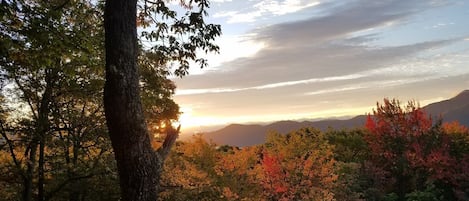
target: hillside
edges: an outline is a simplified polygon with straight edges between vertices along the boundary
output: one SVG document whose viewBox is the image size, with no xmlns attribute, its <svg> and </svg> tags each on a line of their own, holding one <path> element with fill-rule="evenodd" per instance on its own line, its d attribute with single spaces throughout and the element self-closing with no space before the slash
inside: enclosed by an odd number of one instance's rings
<svg viewBox="0 0 469 201">
<path fill-rule="evenodd" d="M 232 124 L 221 129 L 204 134 L 205 138 L 210 139 L 219 144 L 226 144 L 236 146 L 248 146 L 263 143 L 268 132 L 271 131 L 276 131 L 282 133 L 286 133 L 304 127 L 314 127 L 322 130 L 326 130 L 329 127 L 337 129 L 346 128 L 351 128 L 360 127 L 364 124 L 366 117 L 365 115 L 361 115 L 345 120 L 332 120 L 310 121 L 280 121 L 265 125 L 254 125 Z M 436 117 L 442 116 L 444 122 L 457 121 L 464 125 L 469 126 L 469 90 L 465 90 L 456 96 L 450 99 L 430 104 L 422 108 L 429 114 Z"/>
<path fill-rule="evenodd" d="M 346 120 L 325 120 L 310 122 L 312 121 L 304 121 L 300 122 L 294 121 L 280 121 L 276 122 L 266 125 L 252 125 L 232 124 L 219 130 L 218 130 L 204 134 L 204 137 L 212 140 L 218 144 L 227 144 L 237 146 L 248 146 L 263 143 L 268 132 L 272 131 L 276 131 L 282 133 L 286 133 L 305 127 L 314 127 L 325 131 L 328 127 L 337 128 L 349 128 L 358 127 L 364 124 L 366 116 L 362 115 Z"/>
<path fill-rule="evenodd" d="M 469 90 L 465 90 L 454 97 L 450 99 L 435 103 L 430 104 L 422 108 L 427 112 L 427 113 L 437 117 L 441 115 L 446 122 L 457 121 L 464 125 L 469 126 Z"/>
</svg>

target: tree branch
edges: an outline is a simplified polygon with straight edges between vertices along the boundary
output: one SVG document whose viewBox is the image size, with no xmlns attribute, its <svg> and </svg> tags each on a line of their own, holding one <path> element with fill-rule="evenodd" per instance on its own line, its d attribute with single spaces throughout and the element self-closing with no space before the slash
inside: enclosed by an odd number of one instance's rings
<svg viewBox="0 0 469 201">
<path fill-rule="evenodd" d="M 166 136 L 162 146 L 157 150 L 157 154 L 162 157 L 163 161 L 167 156 L 168 155 L 171 148 L 175 142 L 179 135 L 181 126 L 179 125 L 177 129 L 174 129 L 171 125 L 166 131 Z"/>
<path fill-rule="evenodd" d="M 18 169 L 21 174 L 22 177 L 24 177 L 24 174 L 21 168 L 20 162 L 18 160 L 14 151 L 14 146 L 12 142 L 8 137 L 8 135 L 4 128 L 3 123 L 0 123 L 0 126 L 2 130 L 0 132 L 3 138 L 5 139 L 6 143 L 8 146 L 10 154 L 15 165 Z"/>
</svg>

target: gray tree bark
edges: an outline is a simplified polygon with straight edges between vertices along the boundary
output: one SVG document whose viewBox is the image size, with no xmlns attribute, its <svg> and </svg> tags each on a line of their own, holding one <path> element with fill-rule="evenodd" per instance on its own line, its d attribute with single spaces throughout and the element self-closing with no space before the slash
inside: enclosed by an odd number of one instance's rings
<svg viewBox="0 0 469 201">
<path fill-rule="evenodd" d="M 159 188 L 159 181 L 164 159 L 178 135 L 178 130 L 170 129 L 163 146 L 160 150 L 156 151 L 152 149 L 145 119 L 143 113 L 139 90 L 139 77 L 137 65 L 137 56 L 138 52 L 136 22 L 136 15 L 137 11 L 136 6 L 137 0 L 107 0 L 104 14 L 106 61 L 106 81 L 104 89 L 104 104 L 105 114 L 119 173 L 121 193 L 122 200 L 127 201 L 156 201 Z"/>
</svg>

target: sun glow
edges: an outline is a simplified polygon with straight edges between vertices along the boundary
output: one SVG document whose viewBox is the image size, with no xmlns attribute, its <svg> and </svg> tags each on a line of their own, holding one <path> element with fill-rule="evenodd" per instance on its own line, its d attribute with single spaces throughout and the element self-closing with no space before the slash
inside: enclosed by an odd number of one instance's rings
<svg viewBox="0 0 469 201">
<path fill-rule="evenodd" d="M 226 124 L 227 122 L 221 119 L 214 117 L 209 117 L 198 114 L 191 108 L 189 107 L 185 107 L 181 108 L 182 113 L 179 118 L 179 124 L 184 128 L 191 128 L 203 126 Z"/>
<path fill-rule="evenodd" d="M 189 107 L 181 107 L 182 113 L 179 119 L 179 123 L 183 129 L 194 128 L 200 128 L 210 126 L 215 126 L 224 125 L 232 123 L 242 123 L 246 124 L 253 123 L 267 123 L 276 121 L 281 120 L 296 120 L 307 119 L 311 120 L 315 119 L 332 118 L 348 116 L 361 115 L 367 112 L 371 111 L 371 107 L 345 108 L 329 110 L 320 110 L 313 112 L 302 113 L 280 114 L 248 115 L 250 116 L 207 116 L 203 114 L 198 113 L 193 109 Z"/>
<path fill-rule="evenodd" d="M 190 71 L 191 75 L 203 74 L 210 70 L 222 69 L 223 63 L 229 62 L 234 60 L 240 58 L 250 57 L 256 54 L 257 52 L 266 47 L 266 45 L 262 42 L 252 40 L 250 39 L 256 35 L 250 34 L 247 34 L 238 36 L 228 35 L 223 35 L 217 40 L 217 44 L 220 48 L 220 53 L 218 54 L 209 53 L 207 54 L 200 52 L 199 54 L 207 58 L 209 65 L 209 69 L 191 68 Z M 193 65 L 197 65 L 195 62 Z"/>
</svg>

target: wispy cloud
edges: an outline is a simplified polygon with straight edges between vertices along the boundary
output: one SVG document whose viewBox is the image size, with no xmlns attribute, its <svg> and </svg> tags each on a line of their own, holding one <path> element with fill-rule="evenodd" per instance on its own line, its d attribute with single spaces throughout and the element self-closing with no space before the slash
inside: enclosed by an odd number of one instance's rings
<svg viewBox="0 0 469 201">
<path fill-rule="evenodd" d="M 228 89 L 230 88 L 209 88 L 207 89 L 186 89 L 176 90 L 176 95 L 180 95 L 178 96 L 185 95 L 196 95 L 201 94 L 216 93 L 235 92 L 245 90 L 248 88 Z"/>
<path fill-rule="evenodd" d="M 211 2 L 216 3 L 222 3 L 226 2 L 230 2 L 233 0 L 211 0 Z"/>
<path fill-rule="evenodd" d="M 251 87 L 237 88 L 219 88 L 197 89 L 184 89 L 176 91 L 176 95 L 190 95 L 210 93 L 220 93 L 235 92 L 249 90 L 254 90 L 269 89 L 273 88 L 290 86 L 302 84 L 306 84 L 322 82 L 336 81 L 345 80 L 355 79 L 360 78 L 366 76 L 365 74 L 349 74 L 351 75 L 338 76 L 319 78 L 314 78 L 301 80 L 282 82 L 275 83 L 255 86 Z"/>
<path fill-rule="evenodd" d="M 393 79 L 391 80 L 382 80 L 371 82 L 361 83 L 350 86 L 341 87 L 337 88 L 305 93 L 307 95 L 315 95 L 319 94 L 337 92 L 368 88 L 385 87 L 389 87 L 441 78 L 465 74 L 469 74 L 469 69 L 464 67 L 465 63 L 463 61 L 469 60 L 469 51 L 468 54 L 448 54 L 435 56 L 431 59 L 416 58 L 412 59 L 404 60 L 398 63 L 380 68 L 368 70 L 351 74 L 336 76 L 313 78 L 306 79 L 272 83 L 248 87 L 228 88 L 211 88 L 189 89 L 178 89 L 175 95 L 193 95 L 213 93 L 227 93 L 244 91 L 249 90 L 257 90 L 270 89 L 282 87 L 288 87 L 298 85 L 304 85 L 317 83 L 345 81 L 358 80 L 366 78 L 371 79 L 375 78 L 386 79 Z"/>
<path fill-rule="evenodd" d="M 294 50 L 260 50 L 255 56 L 248 58 L 241 58 L 234 61 L 222 64 L 226 70 L 191 76 L 178 81 L 179 90 L 177 95 L 232 92 L 256 89 L 266 89 L 305 84 L 348 80 L 385 74 L 387 75 L 420 74 L 431 70 L 440 71 L 445 68 L 430 68 L 428 62 L 440 58 L 439 64 L 451 57 L 434 57 L 433 59 L 409 60 L 409 56 L 431 49 L 437 48 L 461 40 L 447 40 L 421 43 L 403 46 L 375 48 L 371 49 L 363 46 L 332 45 L 328 46 L 298 48 Z"/>
<path fill-rule="evenodd" d="M 456 24 L 452 22 L 448 23 L 438 23 L 430 27 L 436 29 L 452 25 Z"/>
<path fill-rule="evenodd" d="M 314 6 L 318 5 L 321 3 L 318 1 L 312 1 L 314 2 L 309 1 L 295 0 L 285 0 L 281 2 L 280 1 L 268 0 L 264 0 L 254 5 L 254 9 L 255 8 L 263 12 L 275 14 L 273 15 L 282 15 L 290 13 L 296 12 L 303 9 Z"/>
<path fill-rule="evenodd" d="M 320 95 L 324 94 L 341 92 L 348 91 L 363 89 L 378 88 L 393 87 L 408 84 L 426 81 L 439 78 L 439 76 L 430 76 L 428 77 L 415 78 L 403 79 L 399 79 L 383 81 L 364 82 L 362 83 L 354 84 L 347 86 L 340 86 L 328 89 L 320 90 L 304 93 L 304 95 Z"/>
<path fill-rule="evenodd" d="M 327 107 L 321 102 L 329 101 L 328 106 L 336 108 L 364 107 L 386 95 L 391 97 L 396 94 L 413 97 L 416 90 L 432 94 L 436 91 L 446 91 L 449 84 L 467 87 L 469 52 L 465 44 L 468 40 L 469 31 L 457 30 L 457 34 L 440 36 L 436 32 L 424 39 L 424 28 L 433 22 L 415 25 L 415 21 L 422 21 L 421 15 L 437 9 L 444 4 L 435 4 L 430 1 L 389 0 L 383 1 L 354 0 L 356 1 L 335 1 L 340 3 L 327 5 L 321 2 L 312 9 L 320 9 L 322 13 L 300 21 L 291 21 L 258 28 L 248 33 L 253 34 L 243 40 L 250 44 L 263 44 L 252 54 L 241 55 L 228 62 L 220 62 L 217 71 L 175 79 L 177 83 L 176 99 L 180 104 L 190 103 L 207 102 L 207 106 L 196 110 L 213 115 L 219 113 L 244 116 L 251 111 L 262 116 L 293 113 L 301 113 L 305 111 L 321 111 Z M 275 11 L 274 7 L 264 10 L 259 8 L 247 9 L 218 15 L 230 18 L 242 13 L 246 14 L 246 19 L 257 19 L 248 15 L 283 15 Z M 410 33 L 421 33 L 413 36 L 415 40 L 408 35 L 409 27 L 417 27 L 421 29 Z M 248 45 L 229 50 L 235 52 L 248 52 Z M 292 108 L 284 105 L 303 105 L 308 108 Z M 444 25 L 450 30 L 457 27 Z M 394 34 L 395 29 L 400 29 L 390 38 L 384 38 Z M 252 1 L 253 5 L 262 1 Z M 455 24 L 461 23 L 456 20 Z"/>
<path fill-rule="evenodd" d="M 243 11 L 228 11 L 218 12 L 213 15 L 216 18 L 228 17 L 227 23 L 234 23 L 253 22 L 259 19 L 259 17 L 272 15 L 274 16 L 283 15 L 299 11 L 300 10 L 318 5 L 320 3 L 319 1 L 297 0 L 285 0 L 281 1 L 269 0 L 263 0 L 256 3 L 253 1 L 250 2 L 254 3 L 248 7 L 253 9 L 247 9 Z"/>
<path fill-rule="evenodd" d="M 420 1 L 393 0 L 395 1 L 356 1 L 336 7 L 330 14 L 319 17 L 315 17 L 301 21 L 282 23 L 258 30 L 259 38 L 268 41 L 275 47 L 282 47 L 286 45 L 315 44 L 321 42 L 325 42 L 342 38 L 349 34 L 360 31 L 384 26 L 388 26 L 397 24 L 401 21 L 414 14 L 426 10 L 434 5 Z"/>
</svg>

